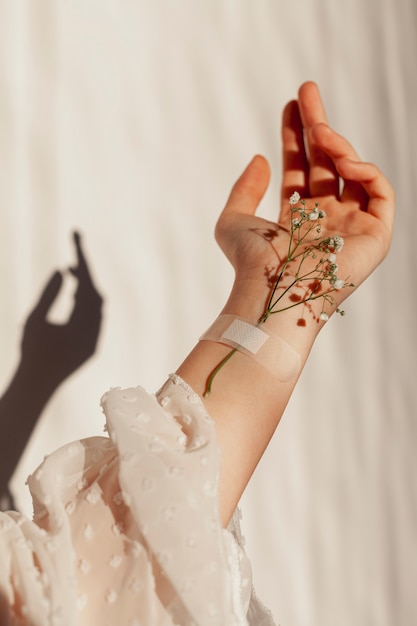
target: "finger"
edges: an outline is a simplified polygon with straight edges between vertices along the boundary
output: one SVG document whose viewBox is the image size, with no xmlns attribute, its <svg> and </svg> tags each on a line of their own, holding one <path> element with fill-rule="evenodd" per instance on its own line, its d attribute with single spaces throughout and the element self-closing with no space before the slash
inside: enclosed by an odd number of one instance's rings
<svg viewBox="0 0 417 626">
<path fill-rule="evenodd" d="M 375 217 L 387 227 L 391 232 L 393 228 L 395 209 L 395 194 L 391 185 L 387 179 L 382 173 L 374 164 L 342 158 L 335 161 L 341 176 L 354 183 L 361 186 L 368 196 L 367 212 Z"/>
<path fill-rule="evenodd" d="M 308 182 L 309 166 L 304 144 L 303 129 L 298 103 L 295 101 L 290 101 L 283 110 L 282 125 L 283 165 L 283 177 L 281 193 L 281 198 L 283 206 L 295 190 L 300 193 L 301 197 L 306 197 L 309 195 Z"/>
<path fill-rule="evenodd" d="M 337 133 L 329 126 L 325 123 L 319 123 L 310 128 L 310 134 L 312 139 L 320 150 L 328 155 L 333 161 L 338 158 L 345 157 L 356 161 L 360 161 L 360 157 L 348 140 L 341 135 Z"/>
<path fill-rule="evenodd" d="M 342 196 L 342 200 L 354 200 L 363 208 L 386 224 L 389 229 L 393 228 L 394 212 L 394 190 L 386 178 L 374 164 L 362 162 L 358 154 L 351 144 L 343 137 L 324 124 L 319 124 L 311 130 L 315 139 L 322 149 L 332 156 L 339 174 L 346 182 Z"/>
<path fill-rule="evenodd" d="M 73 238 L 76 249 L 77 259 L 77 266 L 68 268 L 71 274 L 77 278 L 78 282 L 74 297 L 77 299 L 82 290 L 83 293 L 87 291 L 99 295 L 94 285 L 93 281 L 81 244 L 81 236 L 77 231 L 73 233 Z"/>
<path fill-rule="evenodd" d="M 338 197 L 339 191 L 339 180 L 333 160 L 315 141 L 314 136 L 311 131 L 318 124 L 327 124 L 327 116 L 321 98 L 319 90 L 316 84 L 312 82 L 307 82 L 300 87 L 298 97 L 301 118 L 304 127 L 310 164 L 309 175 L 309 181 L 310 193 L 313 195 L 330 195 Z"/>
<path fill-rule="evenodd" d="M 300 113 L 303 125 L 306 130 L 319 123 L 327 123 L 327 117 L 318 86 L 313 81 L 307 81 L 300 86 L 298 93 L 298 100 L 300 109 Z"/>
<path fill-rule="evenodd" d="M 358 162 L 361 160 L 358 154 L 351 144 L 342 136 L 337 133 L 326 124 L 320 123 L 311 128 L 310 132 L 313 140 L 320 148 L 322 152 L 328 155 L 334 163 L 338 159 L 345 158 Z M 352 180 L 346 180 L 343 187 L 340 197 L 341 201 L 355 201 L 361 209 L 365 210 L 368 203 L 368 197 L 362 185 Z M 324 195 L 322 192 L 318 195 Z"/>
<path fill-rule="evenodd" d="M 88 269 L 85 257 L 83 251 L 81 241 L 81 236 L 78 231 L 74 231 L 73 236 L 73 240 L 75 247 L 77 262 L 76 266 L 69 268 L 72 274 L 77 277 L 82 273 L 87 272 L 88 274 Z"/>
<path fill-rule="evenodd" d="M 43 290 L 38 302 L 32 311 L 28 319 L 33 322 L 36 319 L 45 320 L 49 310 L 54 302 L 61 288 L 63 280 L 62 275 L 59 271 L 54 272 Z"/>
<path fill-rule="evenodd" d="M 264 157 L 257 155 L 252 160 L 246 168 L 233 187 L 225 207 L 220 216 L 219 221 L 231 214 L 237 213 L 250 215 L 254 214 L 268 187 L 270 178 L 270 171 L 268 163 Z"/>
</svg>

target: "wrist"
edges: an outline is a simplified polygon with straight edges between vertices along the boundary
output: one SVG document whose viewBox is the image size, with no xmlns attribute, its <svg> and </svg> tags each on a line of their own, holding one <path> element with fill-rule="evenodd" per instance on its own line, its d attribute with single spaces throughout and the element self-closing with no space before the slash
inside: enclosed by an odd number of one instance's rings
<svg viewBox="0 0 417 626">
<path fill-rule="evenodd" d="M 261 325 L 266 331 L 277 335 L 283 339 L 303 356 L 307 356 L 324 322 L 320 319 L 321 303 L 317 301 L 305 303 L 294 301 L 290 291 L 281 299 L 278 307 L 268 314 L 268 305 L 272 291 L 258 281 L 249 279 L 235 281 L 229 297 L 221 313 L 238 316 L 255 325 L 261 321 Z"/>
</svg>

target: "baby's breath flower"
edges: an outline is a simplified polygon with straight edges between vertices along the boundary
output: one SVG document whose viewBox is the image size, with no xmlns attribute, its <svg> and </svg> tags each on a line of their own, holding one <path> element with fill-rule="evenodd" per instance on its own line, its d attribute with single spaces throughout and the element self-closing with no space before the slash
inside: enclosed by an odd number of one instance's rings
<svg viewBox="0 0 417 626">
<path fill-rule="evenodd" d="M 325 218 L 327 215 L 324 210 L 320 210 L 319 213 L 319 218 Z"/>
<path fill-rule="evenodd" d="M 310 221 L 314 221 L 318 219 L 319 217 L 319 212 L 315 209 L 308 214 L 308 218 Z"/>
<path fill-rule="evenodd" d="M 324 311 L 322 311 L 320 315 L 320 320 L 325 321 L 327 321 L 329 319 L 329 315 Z"/>
<path fill-rule="evenodd" d="M 343 237 L 339 235 L 335 235 L 333 240 L 334 242 L 334 246 L 335 252 L 339 252 L 343 249 L 344 243 L 344 241 Z"/>
<path fill-rule="evenodd" d="M 336 276 L 334 276 L 330 281 L 334 288 L 334 289 L 339 290 L 343 289 L 343 288 L 345 285 L 345 281 L 341 279 Z"/>
<path fill-rule="evenodd" d="M 328 262 L 331 264 L 335 264 L 336 260 L 336 255 L 334 253 L 330 253 L 332 254 L 329 254 L 328 258 Z"/>
<path fill-rule="evenodd" d="M 295 190 L 289 199 L 290 206 L 291 205 L 296 205 L 300 200 L 300 194 L 296 191 Z"/>
</svg>

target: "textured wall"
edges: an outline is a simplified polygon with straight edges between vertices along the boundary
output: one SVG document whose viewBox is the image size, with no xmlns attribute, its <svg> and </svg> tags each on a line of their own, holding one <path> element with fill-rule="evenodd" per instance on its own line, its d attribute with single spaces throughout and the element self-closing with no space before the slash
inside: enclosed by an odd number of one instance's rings
<svg viewBox="0 0 417 626">
<path fill-rule="evenodd" d="M 318 342 L 284 418 L 242 501 L 245 527 L 257 591 L 282 626 L 411 626 L 415 619 L 417 519 L 415 451 L 417 403 L 415 388 L 416 352 L 416 178 L 417 10 L 414 0 L 346 0 L 343 4 L 328 0 L 213 0 L 197 3 L 190 0 L 101 0 L 43 1 L 3 0 L 0 5 L 0 193 L 1 231 L 0 382 L 5 389 L 17 363 L 23 324 L 53 270 L 75 263 L 71 232 L 79 229 L 94 281 L 106 299 L 97 354 L 59 388 L 43 413 L 11 483 L 19 505 L 29 512 L 30 503 L 22 483 L 44 454 L 68 440 L 102 432 L 98 398 L 109 386 L 139 384 L 156 389 L 218 312 L 230 287 L 232 275 L 211 234 L 232 182 L 256 151 L 269 158 L 275 176 L 261 210 L 271 219 L 276 213 L 281 164 L 279 134 L 281 108 L 306 78 L 319 82 L 333 127 L 349 137 L 365 160 L 375 161 L 387 174 L 397 189 L 398 219 L 391 256 L 347 304 L 347 317 L 330 321 Z M 54 319 L 64 320 L 74 282 L 66 272 L 66 288 Z"/>
</svg>

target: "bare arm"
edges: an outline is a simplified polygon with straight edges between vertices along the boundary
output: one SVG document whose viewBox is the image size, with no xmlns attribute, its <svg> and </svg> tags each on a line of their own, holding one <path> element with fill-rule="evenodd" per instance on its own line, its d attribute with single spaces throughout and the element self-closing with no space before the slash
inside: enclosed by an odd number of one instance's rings
<svg viewBox="0 0 417 626">
<path fill-rule="evenodd" d="M 222 312 L 240 316 L 256 323 L 263 314 L 271 292 L 268 271 L 284 257 L 288 248 L 290 215 L 289 197 L 295 190 L 311 204 L 317 203 L 327 213 L 322 225 L 329 236 L 340 235 L 344 240 L 344 248 L 338 259 L 340 276 L 347 276 L 354 286 L 334 292 L 335 308 L 371 273 L 387 254 L 391 240 L 394 215 L 394 193 L 388 181 L 374 165 L 362 162 L 351 145 L 328 126 L 319 91 L 314 83 L 305 83 L 300 89 L 297 101 L 290 102 L 284 110 L 282 126 L 283 156 L 284 168 L 280 209 L 277 223 L 272 223 L 255 216 L 255 212 L 268 186 L 269 180 L 269 167 L 264 157 L 255 157 L 236 183 L 217 224 L 216 239 L 235 269 L 235 281 L 229 298 Z M 222 521 L 226 524 L 277 426 L 299 376 L 283 383 L 254 360 L 238 351 L 217 374 L 210 396 L 202 398 L 215 423 L 222 455 L 220 483 L 220 506 Z M 319 300 L 310 302 L 304 316 L 306 324 L 299 326 L 300 307 L 295 307 L 268 317 L 264 326 L 281 337 L 300 355 L 300 371 L 324 322 L 320 318 Z M 211 341 L 200 341 L 176 371 L 203 397 L 210 372 L 230 351 L 230 347 Z M 339 192 L 340 180 L 344 182 L 343 191 Z"/>
</svg>

